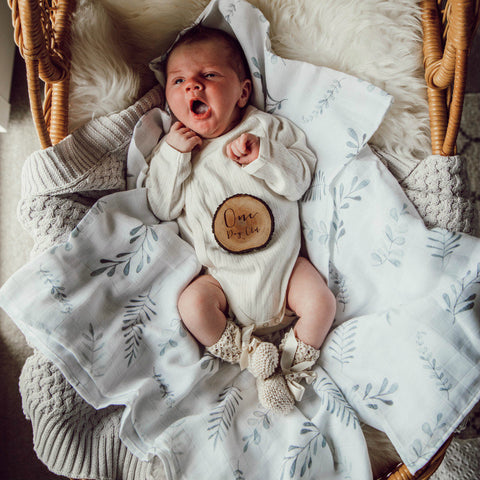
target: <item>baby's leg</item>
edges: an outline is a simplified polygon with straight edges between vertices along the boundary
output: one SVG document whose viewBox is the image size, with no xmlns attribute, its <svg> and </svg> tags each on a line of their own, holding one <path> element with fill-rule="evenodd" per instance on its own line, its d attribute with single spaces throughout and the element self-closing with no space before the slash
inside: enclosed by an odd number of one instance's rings
<svg viewBox="0 0 480 480">
<path fill-rule="evenodd" d="M 322 276 L 308 260 L 299 256 L 292 272 L 287 289 L 287 306 L 297 314 L 299 318 L 294 328 L 295 336 L 303 342 L 317 349 L 321 346 L 326 337 L 333 322 L 336 310 L 336 300 Z"/>
<path fill-rule="evenodd" d="M 187 287 L 180 296 L 178 303 L 178 307 L 180 315 L 186 327 L 195 338 L 202 344 L 208 347 L 216 343 L 222 335 L 225 329 L 227 320 L 226 319 L 227 301 L 224 293 L 218 281 L 210 275 L 203 275 L 198 277 L 191 283 Z"/>
</svg>

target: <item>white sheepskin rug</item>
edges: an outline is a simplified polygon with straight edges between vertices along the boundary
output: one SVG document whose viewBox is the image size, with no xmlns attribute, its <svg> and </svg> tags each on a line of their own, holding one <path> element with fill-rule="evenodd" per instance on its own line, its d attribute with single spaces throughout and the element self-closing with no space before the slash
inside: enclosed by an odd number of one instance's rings
<svg viewBox="0 0 480 480">
<path fill-rule="evenodd" d="M 380 149 L 391 170 L 398 179 L 403 179 L 418 163 L 431 153 L 428 112 L 422 62 L 422 37 L 419 0 L 248 0 L 262 11 L 271 24 L 272 49 L 280 56 L 326 66 L 366 80 L 390 93 L 395 99 L 394 104 L 372 141 L 373 146 Z M 148 62 L 165 51 L 181 29 L 190 25 L 208 4 L 207 0 L 80 0 L 73 20 L 72 35 L 72 73 L 70 101 L 70 130 L 74 129 L 94 117 L 125 108 L 154 84 L 154 78 L 148 68 Z"/>
</svg>

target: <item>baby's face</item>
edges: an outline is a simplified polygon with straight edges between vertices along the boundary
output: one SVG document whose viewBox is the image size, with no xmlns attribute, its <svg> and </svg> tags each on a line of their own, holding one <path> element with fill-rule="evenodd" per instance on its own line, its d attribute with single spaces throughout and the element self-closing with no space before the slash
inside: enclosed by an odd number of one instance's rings
<svg viewBox="0 0 480 480">
<path fill-rule="evenodd" d="M 206 40 L 189 45 L 182 45 L 176 48 L 170 55 L 167 66 L 167 78 L 165 92 L 168 104 L 175 117 L 187 127 L 191 129 L 203 138 L 215 138 L 231 130 L 241 119 L 241 109 L 247 104 L 251 88 L 250 80 L 240 80 L 236 72 L 228 60 L 228 50 L 224 48 L 222 44 L 214 41 Z"/>
</svg>

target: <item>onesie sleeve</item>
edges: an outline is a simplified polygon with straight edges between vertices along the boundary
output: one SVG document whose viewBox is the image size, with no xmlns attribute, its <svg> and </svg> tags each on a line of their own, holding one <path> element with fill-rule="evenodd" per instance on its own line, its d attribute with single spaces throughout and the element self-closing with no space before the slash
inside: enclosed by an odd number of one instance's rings
<svg viewBox="0 0 480 480">
<path fill-rule="evenodd" d="M 283 196 L 292 201 L 299 200 L 310 185 L 316 162 L 316 158 L 313 152 L 307 147 L 305 134 L 291 122 L 278 116 L 269 115 L 270 119 L 265 129 L 265 135 L 260 137 L 260 149 L 258 158 L 243 168 L 246 172 L 263 180 L 276 193 Z"/>
<path fill-rule="evenodd" d="M 191 153 L 181 153 L 163 141 L 158 146 L 154 151 L 151 159 L 150 166 L 146 182 L 148 202 L 153 213 L 161 220 L 166 221 L 173 220 L 179 217 L 184 207 L 185 200 L 184 187 L 184 183 L 191 173 Z"/>
</svg>

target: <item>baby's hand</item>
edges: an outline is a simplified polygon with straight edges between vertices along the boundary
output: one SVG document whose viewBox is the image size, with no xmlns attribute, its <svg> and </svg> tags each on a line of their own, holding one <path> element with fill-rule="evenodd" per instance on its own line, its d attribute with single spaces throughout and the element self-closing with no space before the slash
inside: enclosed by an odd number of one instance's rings
<svg viewBox="0 0 480 480">
<path fill-rule="evenodd" d="M 260 138 L 250 133 L 244 133 L 226 146 L 227 156 L 236 162 L 241 165 L 247 165 L 258 158 L 260 146 Z"/>
<path fill-rule="evenodd" d="M 177 122 L 173 124 L 169 132 L 165 138 L 167 143 L 172 147 L 182 153 L 186 153 L 190 152 L 197 146 L 202 146 L 202 139 L 192 130 L 186 127 L 180 122 Z"/>
</svg>

